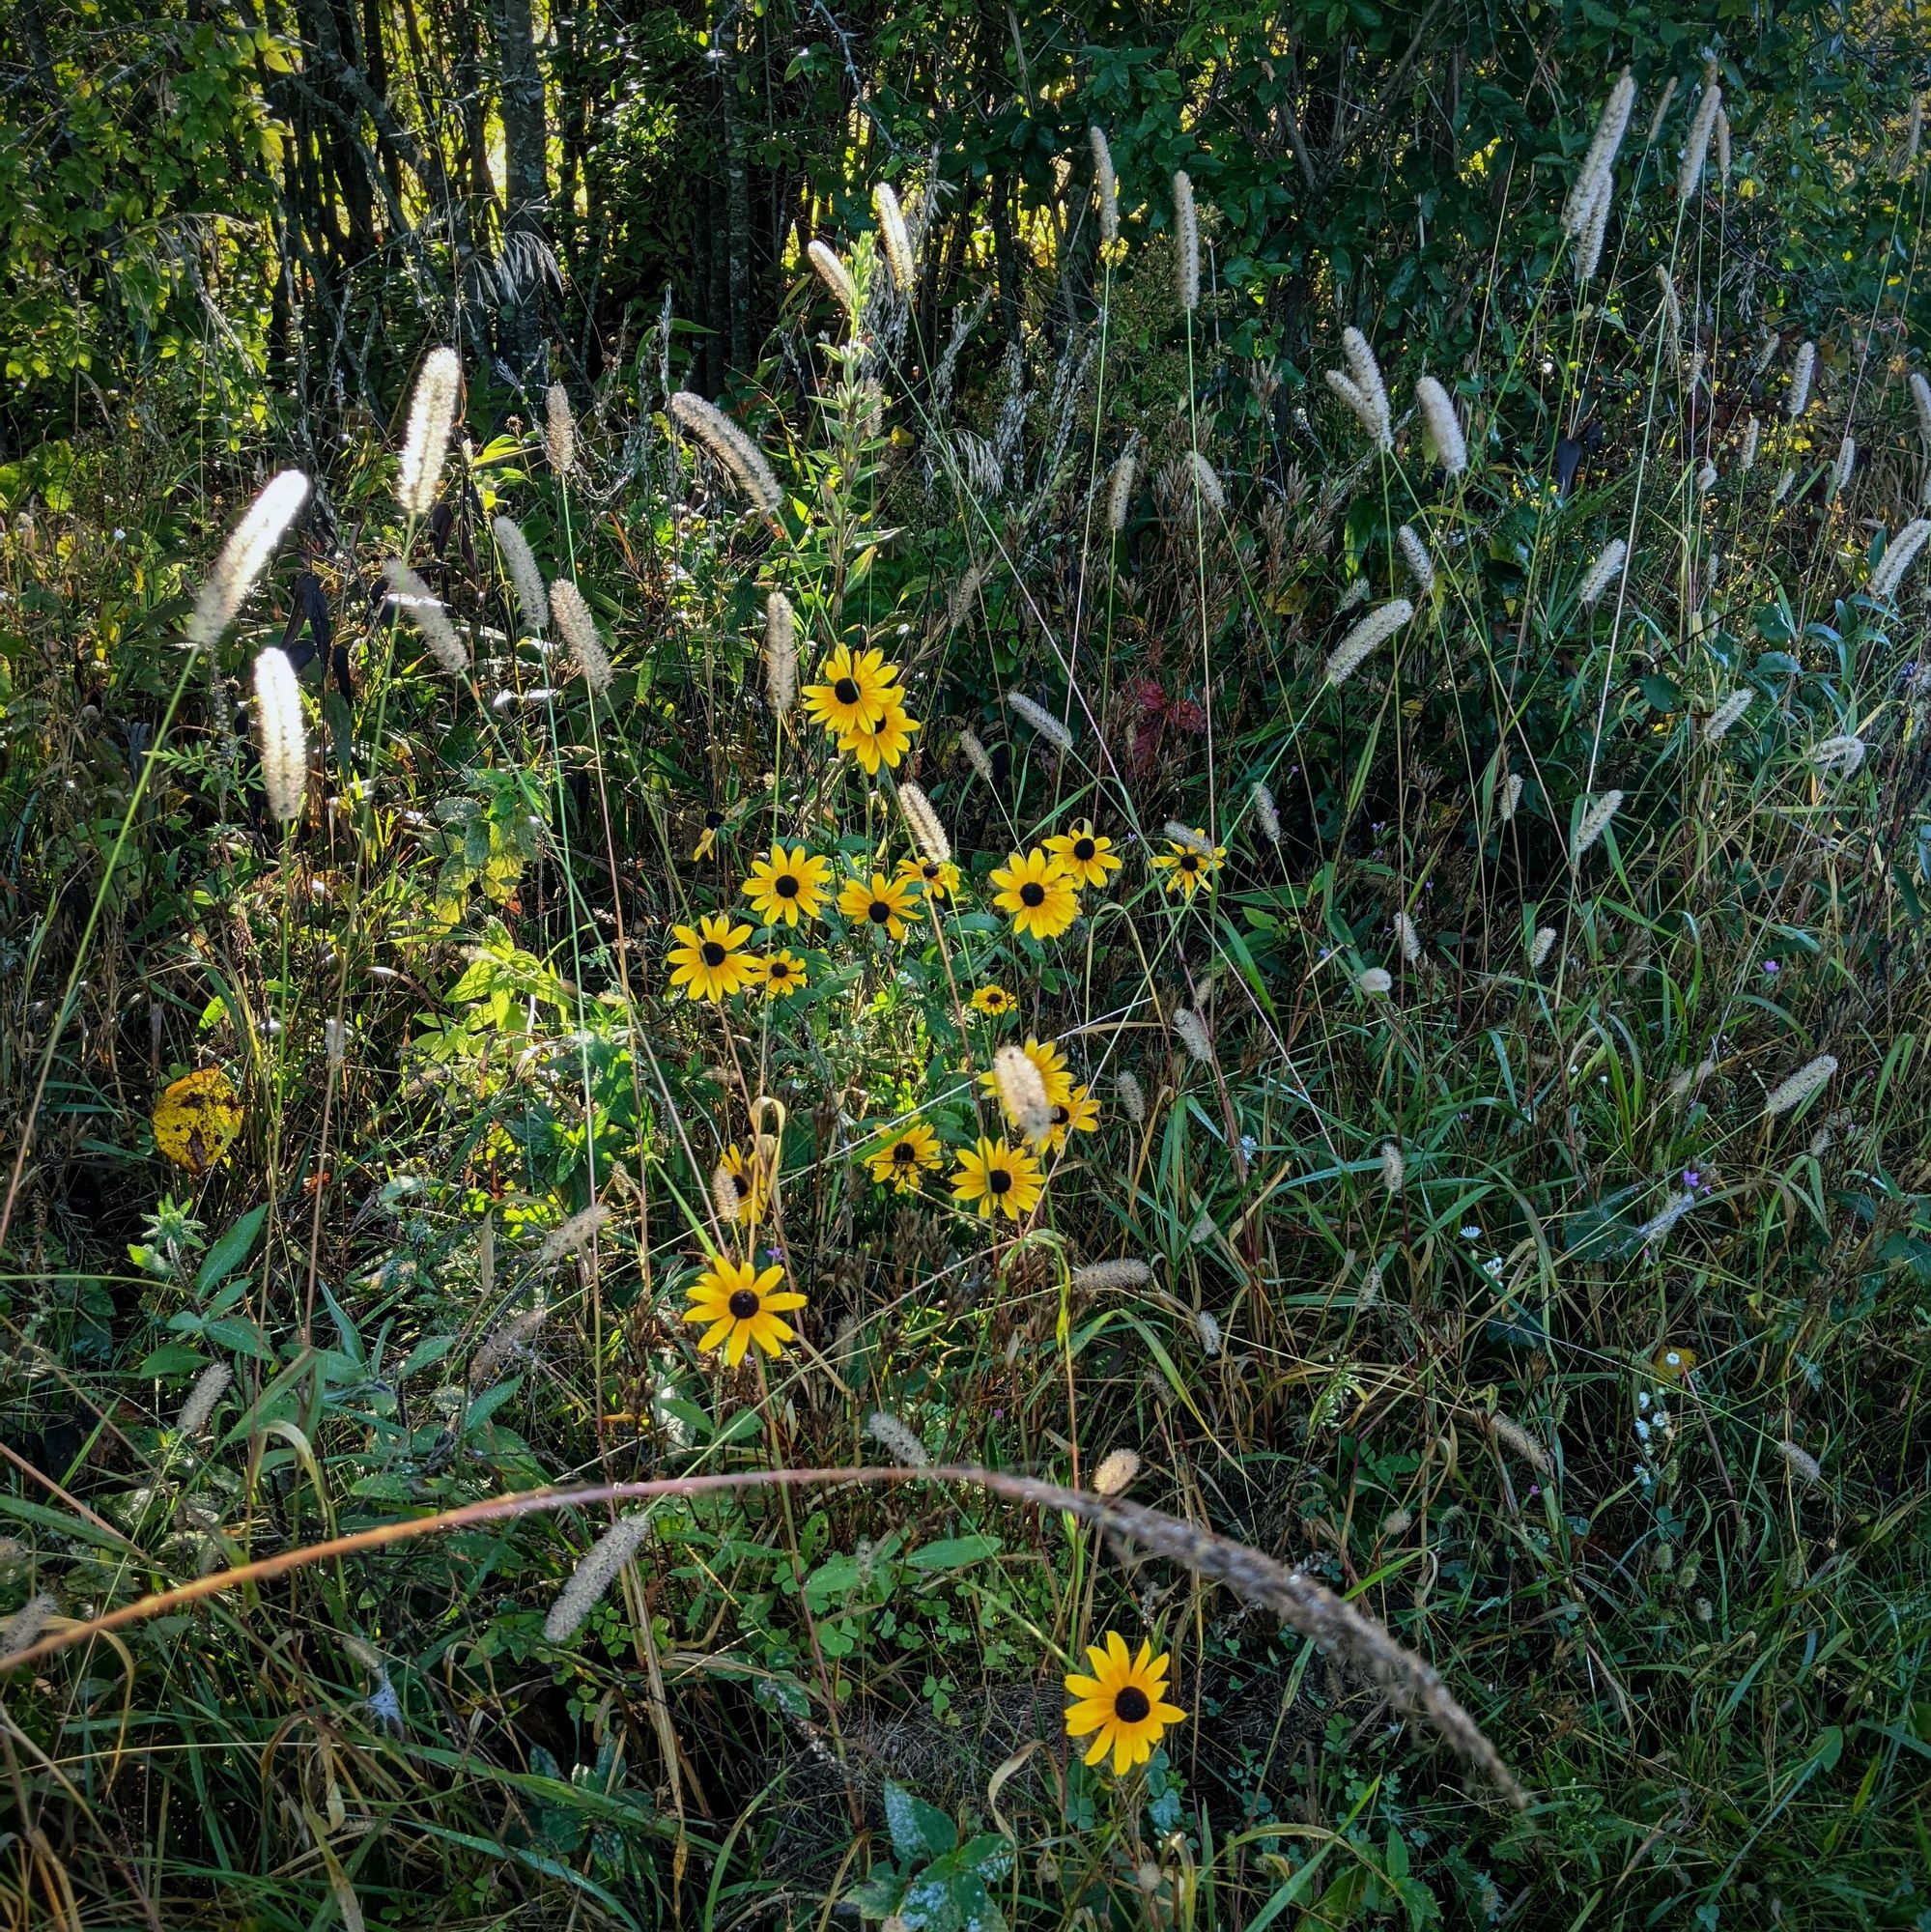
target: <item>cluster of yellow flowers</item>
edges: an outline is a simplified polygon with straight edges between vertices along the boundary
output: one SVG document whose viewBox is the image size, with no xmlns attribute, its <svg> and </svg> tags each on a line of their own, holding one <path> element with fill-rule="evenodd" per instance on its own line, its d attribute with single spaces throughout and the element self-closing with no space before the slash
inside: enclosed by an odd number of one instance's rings
<svg viewBox="0 0 1931 1932">
<path fill-rule="evenodd" d="M 823 681 L 804 688 L 803 697 L 807 713 L 833 734 L 840 752 L 853 755 L 867 774 L 875 775 L 880 769 L 896 770 L 921 725 L 906 710 L 897 666 L 886 662 L 882 652 L 872 649 L 855 651 L 840 643 L 828 652 L 822 668 Z"/>
</svg>

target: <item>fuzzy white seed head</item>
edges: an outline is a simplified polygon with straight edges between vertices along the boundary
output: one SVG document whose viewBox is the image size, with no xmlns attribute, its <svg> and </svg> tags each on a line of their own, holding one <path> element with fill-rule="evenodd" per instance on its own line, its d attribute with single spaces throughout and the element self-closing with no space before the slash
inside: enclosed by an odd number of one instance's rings
<svg viewBox="0 0 1931 1932">
<path fill-rule="evenodd" d="M 897 796 L 901 811 L 923 857 L 930 862 L 943 865 L 951 859 L 951 841 L 926 793 L 917 783 L 905 782 L 897 787 Z"/>
<path fill-rule="evenodd" d="M 233 1368 L 225 1362 L 216 1362 L 204 1369 L 190 1390 L 178 1415 L 175 1427 L 178 1434 L 185 1438 L 192 1438 L 206 1426 L 222 1395 L 233 1380 Z"/>
<path fill-rule="evenodd" d="M 1111 1496 L 1123 1492 L 1137 1477 L 1141 1466 L 1141 1459 L 1136 1451 L 1127 1447 L 1119 1447 L 1109 1452 L 1093 1472 L 1091 1485 L 1093 1492 L 1103 1496 Z"/>
<path fill-rule="evenodd" d="M 330 1072 L 339 1071 L 345 1064 L 349 1040 L 349 1030 L 346 1021 L 330 1014 L 324 1019 L 323 1028 L 326 1065 Z"/>
<path fill-rule="evenodd" d="M 1693 1191 L 1686 1189 L 1675 1194 L 1659 1213 L 1640 1226 L 1637 1232 L 1640 1240 L 1649 1245 L 1661 1245 L 1679 1222 L 1695 1207 L 1698 1197 Z"/>
<path fill-rule="evenodd" d="M 929 1467 L 930 1456 L 922 1439 L 904 1421 L 887 1411 L 875 1410 L 867 1417 L 865 1434 L 892 1453 L 901 1467 Z"/>
<path fill-rule="evenodd" d="M 989 754 L 978 736 L 970 729 L 961 730 L 958 746 L 976 775 L 988 785 L 994 783 L 994 773 Z"/>
<path fill-rule="evenodd" d="M 1199 304 L 1201 270 L 1198 215 L 1192 184 L 1186 171 L 1177 171 L 1172 185 L 1176 260 L 1175 267 L 1177 298 L 1184 311 L 1195 310 Z"/>
<path fill-rule="evenodd" d="M 1163 836 L 1171 841 L 1200 856 L 1211 858 L 1215 850 L 1213 841 L 1203 829 L 1186 826 L 1184 821 L 1168 820 L 1163 827 Z"/>
<path fill-rule="evenodd" d="M 1577 236 L 1574 261 L 1574 274 L 1578 285 L 1586 285 L 1597 274 L 1606 239 L 1606 228 L 1613 198 L 1613 173 L 1605 170 L 1597 196 Z"/>
<path fill-rule="evenodd" d="M 1909 378 L 1909 385 L 1920 438 L 1931 443 L 1931 381 L 1922 372 L 1913 371 Z"/>
<path fill-rule="evenodd" d="M 195 606 L 185 629 L 189 644 L 207 649 L 219 640 L 265 570 L 278 543 L 307 498 L 309 484 L 306 475 L 293 469 L 279 472 L 259 493 L 226 541 L 213 565 L 198 590 Z"/>
<path fill-rule="evenodd" d="M 1847 778 L 1854 776 L 1863 763 L 1867 749 L 1863 740 L 1853 734 L 1839 734 L 1826 738 L 1812 748 L 1811 760 L 1826 775 Z"/>
<path fill-rule="evenodd" d="M 1275 800 L 1269 788 L 1263 782 L 1257 781 L 1250 790 L 1250 807 L 1257 825 L 1270 843 L 1279 846 L 1282 838 L 1282 827 Z"/>
<path fill-rule="evenodd" d="M 550 1265 L 589 1243 L 595 1235 L 610 1220 L 611 1210 L 605 1204 L 591 1204 L 548 1232 L 538 1250 L 537 1265 Z"/>
<path fill-rule="evenodd" d="M 1072 1286 L 1082 1292 L 1093 1293 L 1124 1291 L 1146 1285 L 1151 1279 L 1151 1268 L 1146 1261 L 1135 1258 L 1121 1258 L 1113 1260 L 1088 1264 L 1073 1269 L 1070 1276 Z"/>
<path fill-rule="evenodd" d="M 1398 910 L 1393 916 L 1392 925 L 1405 960 L 1410 964 L 1420 965 L 1423 955 L 1423 943 L 1419 930 L 1411 917 L 1406 911 Z"/>
<path fill-rule="evenodd" d="M 1727 187 L 1732 169 L 1732 131 L 1727 113 L 1719 104 L 1715 119 L 1716 151 L 1719 183 Z"/>
<path fill-rule="evenodd" d="M 619 1519 L 585 1554 L 547 1614 L 544 1629 L 546 1639 L 556 1644 L 568 1642 L 608 1590 L 619 1571 L 634 1558 L 649 1533 L 652 1520 L 647 1510 Z"/>
<path fill-rule="evenodd" d="M 1187 469 L 1195 491 L 1202 503 L 1217 515 L 1224 515 L 1226 510 L 1226 496 L 1224 487 L 1217 473 L 1198 449 L 1190 449 L 1186 455 Z"/>
<path fill-rule="evenodd" d="M 1328 685 L 1339 685 L 1350 677 L 1370 654 L 1413 618 L 1413 605 L 1407 599 L 1394 599 L 1370 613 L 1349 631 L 1326 662 L 1325 676 Z"/>
<path fill-rule="evenodd" d="M 874 187 L 873 202 L 878 224 L 880 243 L 894 281 L 900 296 L 909 298 L 916 288 L 916 266 L 908 229 L 899 199 L 890 182 L 881 182 Z"/>
<path fill-rule="evenodd" d="M 1435 572 L 1434 562 L 1426 544 L 1411 526 L 1404 525 L 1397 528 L 1396 540 L 1404 564 L 1419 597 L 1425 599 L 1432 595 L 1435 582 Z"/>
<path fill-rule="evenodd" d="M 1592 142 L 1579 168 L 1563 212 L 1562 220 L 1565 231 L 1573 237 L 1582 234 L 1598 205 L 1606 202 L 1612 191 L 1611 174 L 1635 100 L 1635 84 L 1630 71 L 1625 70 L 1613 86 L 1602 111 Z"/>
<path fill-rule="evenodd" d="M 1030 1140 L 1039 1145 L 1049 1138 L 1053 1129 L 1052 1108 L 1040 1070 L 1024 1049 L 1008 1044 L 996 1052 L 992 1069 L 1004 1115 Z"/>
<path fill-rule="evenodd" d="M 669 398 L 668 410 L 679 425 L 695 438 L 762 511 L 775 518 L 783 502 L 782 490 L 761 451 L 742 428 L 715 405 L 690 391 L 679 390 Z"/>
<path fill-rule="evenodd" d="M 1520 773 L 1508 773 L 1495 794 L 1499 819 L 1503 822 L 1512 820 L 1519 805 L 1524 782 Z"/>
<path fill-rule="evenodd" d="M 1137 457 L 1134 449 L 1130 446 L 1115 461 L 1108 474 L 1106 501 L 1108 528 L 1115 534 L 1123 531 L 1131 499 L 1137 467 Z"/>
<path fill-rule="evenodd" d="M 1657 140 L 1671 104 L 1678 83 L 1673 74 L 1667 80 L 1653 114 L 1646 137 L 1646 145 L 1653 146 Z"/>
<path fill-rule="evenodd" d="M 1800 418 L 1807 406 L 1817 358 L 1816 342 L 1807 340 L 1799 348 L 1794 361 L 1786 407 L 1788 417 L 1793 420 Z"/>
<path fill-rule="evenodd" d="M 273 819 L 288 825 L 300 817 L 306 793 L 308 768 L 300 689 L 292 662 L 280 648 L 269 647 L 257 655 L 253 673 L 256 735 L 269 809 Z"/>
<path fill-rule="evenodd" d="M 1931 520 L 1918 518 L 1906 525 L 1888 543 L 1884 555 L 1869 581 L 1868 594 L 1881 602 L 1893 598 L 1903 580 L 1931 536 Z"/>
<path fill-rule="evenodd" d="M 828 289 L 850 316 L 857 315 L 858 298 L 855 284 L 837 252 L 825 241 L 814 239 L 808 244 L 808 258 Z"/>
<path fill-rule="evenodd" d="M 1015 690 L 1008 693 L 1006 700 L 1008 707 L 1063 754 L 1071 753 L 1074 743 L 1071 732 L 1058 718 L 1022 693 Z"/>
<path fill-rule="evenodd" d="M 1706 495 L 1714 490 L 1718 480 L 1718 471 L 1714 464 L 1706 460 L 1699 468 L 1696 476 L 1696 487 L 1699 494 Z"/>
<path fill-rule="evenodd" d="M 1706 87 L 1690 128 L 1679 171 L 1677 189 L 1679 203 L 1689 203 L 1700 185 L 1721 105 L 1721 87 L 1712 84 Z"/>
<path fill-rule="evenodd" d="M 1777 1442 L 1775 1448 L 1794 1479 L 1808 1488 L 1817 1489 L 1823 1487 L 1823 1472 L 1818 1460 L 1795 1442 L 1786 1438 Z"/>
<path fill-rule="evenodd" d="M 1367 577 L 1356 577 L 1351 579 L 1335 604 L 1335 615 L 1342 615 L 1367 601 L 1370 594 L 1370 585 Z"/>
<path fill-rule="evenodd" d="M 469 676 L 469 655 L 443 607 L 420 577 L 401 559 L 393 556 L 383 565 L 394 607 L 407 616 L 431 653 L 447 674 L 460 680 Z"/>
<path fill-rule="evenodd" d="M 443 467 L 461 387 L 461 368 L 454 350 L 439 346 L 425 358 L 412 397 L 398 467 L 397 497 L 405 515 L 413 518 L 426 517 L 433 508 Z"/>
<path fill-rule="evenodd" d="M 1747 474 L 1753 469 L 1759 450 L 1761 432 L 1760 419 L 1753 413 L 1747 420 L 1740 459 L 1740 472 Z"/>
<path fill-rule="evenodd" d="M 767 695 L 775 715 L 786 716 L 796 698 L 798 685 L 797 619 L 795 610 L 781 589 L 774 588 L 767 594 L 764 661 Z"/>
<path fill-rule="evenodd" d="M 1089 139 L 1093 161 L 1096 203 L 1102 243 L 1110 246 L 1119 240 L 1120 230 L 1118 181 L 1108 140 L 1100 128 L 1094 125 L 1089 128 Z"/>
<path fill-rule="evenodd" d="M 1217 1318 L 1208 1310 L 1203 1308 L 1195 1311 L 1193 1319 L 1196 1331 L 1204 1354 L 1210 1358 L 1217 1358 L 1222 1351 L 1224 1338 L 1221 1325 Z"/>
<path fill-rule="evenodd" d="M 1468 458 L 1465 440 L 1452 398 L 1442 384 L 1432 376 L 1424 376 L 1417 381 L 1415 390 L 1417 406 L 1426 430 L 1428 442 L 1436 460 L 1451 478 L 1466 470 Z"/>
<path fill-rule="evenodd" d="M 1356 975 L 1355 983 L 1358 990 L 1368 997 L 1384 997 L 1391 991 L 1393 983 L 1392 976 L 1383 968 L 1370 966 Z"/>
<path fill-rule="evenodd" d="M 1609 789 L 1590 802 L 1582 812 L 1576 824 L 1573 858 L 1577 862 L 1601 838 L 1609 825 L 1623 803 L 1624 795 L 1620 789 Z"/>
<path fill-rule="evenodd" d="M 567 475 L 575 469 L 577 453 L 576 426 L 567 390 L 561 383 L 550 384 L 546 394 L 545 448 L 551 470 L 559 475 Z"/>
<path fill-rule="evenodd" d="M 613 668 L 590 610 L 574 581 L 559 578 L 551 586 L 551 605 L 559 633 L 575 654 L 585 684 L 592 694 L 600 696 L 610 690 Z"/>
<path fill-rule="evenodd" d="M 1702 738 L 1707 743 L 1718 743 L 1741 721 L 1752 702 L 1756 694 L 1752 688 L 1746 687 L 1730 693 L 1710 715 L 1702 728 Z"/>
<path fill-rule="evenodd" d="M 1212 1048 L 1206 1023 L 1200 1014 L 1190 1008 L 1178 1007 L 1172 1013 L 1172 1029 L 1189 1056 L 1198 1064 L 1208 1065 L 1212 1058 Z"/>
<path fill-rule="evenodd" d="M 1365 335 L 1356 327 L 1344 328 L 1342 342 L 1344 357 L 1349 377 L 1374 412 L 1380 427 L 1379 442 L 1384 451 L 1392 448 L 1390 403 L 1377 357 Z"/>
<path fill-rule="evenodd" d="M 1663 313 L 1669 336 L 1672 362 L 1680 360 L 1682 350 L 1682 310 L 1680 298 L 1672 277 L 1666 266 L 1659 263 L 1654 271 L 1662 298 Z"/>
<path fill-rule="evenodd" d="M 1627 554 L 1625 539 L 1617 538 L 1611 540 L 1597 556 L 1584 574 L 1577 586 L 1577 602 L 1584 608 L 1593 608 L 1622 576 Z"/>
<path fill-rule="evenodd" d="M 49 1622 L 59 1614 L 59 1599 L 50 1592 L 42 1592 L 33 1597 L 18 1610 L 0 1624 L 0 1658 L 12 1657 L 29 1648 L 42 1634 Z"/>
<path fill-rule="evenodd" d="M 1841 440 L 1832 470 L 1830 492 L 1832 497 L 1841 495 L 1848 485 L 1855 468 L 1858 450 L 1855 438 L 1847 434 Z"/>
<path fill-rule="evenodd" d="M 505 514 L 495 517 L 491 526 L 499 552 L 517 596 L 525 629 L 533 636 L 542 636 L 548 628 L 550 614 L 546 587 L 532 552 L 519 525 Z"/>
<path fill-rule="evenodd" d="M 1134 1125 L 1144 1125 L 1147 1112 L 1144 1092 L 1137 1077 L 1129 1071 L 1122 1071 L 1116 1078 L 1116 1092 L 1123 1111 Z"/>
<path fill-rule="evenodd" d="M 1405 1181 L 1406 1168 L 1403 1153 L 1395 1141 L 1383 1142 L 1378 1154 L 1381 1182 L 1386 1191 L 1391 1194 L 1400 1193 Z"/>
<path fill-rule="evenodd" d="M 1557 942 L 1558 936 L 1556 928 L 1543 925 L 1534 932 L 1530 952 L 1531 969 L 1539 972 L 1546 964 Z"/>
<path fill-rule="evenodd" d="M 1383 1270 L 1378 1264 L 1371 1264 L 1364 1272 L 1357 1288 L 1355 1301 L 1358 1310 L 1369 1310 L 1380 1303 L 1383 1281 Z"/>
<path fill-rule="evenodd" d="M 1768 1094 L 1762 1112 L 1767 1119 L 1799 1108 L 1829 1083 L 1839 1067 L 1837 1058 L 1824 1053 L 1811 1060 Z"/>
<path fill-rule="evenodd" d="M 740 1217 L 746 1197 L 741 1193 L 738 1175 L 721 1160 L 713 1171 L 710 1187 L 713 1209 L 721 1226 L 729 1229 Z"/>
</svg>

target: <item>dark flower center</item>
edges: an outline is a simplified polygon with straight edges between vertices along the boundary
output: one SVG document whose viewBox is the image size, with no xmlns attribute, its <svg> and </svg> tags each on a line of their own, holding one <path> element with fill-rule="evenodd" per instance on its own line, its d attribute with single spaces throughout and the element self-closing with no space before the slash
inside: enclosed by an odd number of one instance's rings
<svg viewBox="0 0 1931 1932">
<path fill-rule="evenodd" d="M 785 962 L 773 960 L 767 964 L 767 979 L 773 982 L 781 982 L 789 978 L 790 968 Z"/>
<path fill-rule="evenodd" d="M 742 1172 L 732 1172 L 731 1179 L 741 1201 L 749 1198 L 752 1192 L 752 1183 L 749 1176 Z"/>
<path fill-rule="evenodd" d="M 704 821 L 707 829 L 714 830 L 719 829 L 724 824 L 724 818 L 722 813 L 714 809 L 706 812 Z"/>
<path fill-rule="evenodd" d="M 942 867 L 938 862 L 928 861 L 923 863 L 921 868 L 922 874 L 926 881 L 934 883 L 940 876 Z"/>
<path fill-rule="evenodd" d="M 894 1160 L 900 1165 L 910 1165 L 917 1159 L 917 1150 L 910 1141 L 901 1141 L 895 1146 L 892 1151 Z"/>
<path fill-rule="evenodd" d="M 987 1185 L 993 1195 L 1002 1195 L 1010 1189 L 1013 1183 L 1013 1177 L 1007 1169 L 995 1167 L 988 1171 Z"/>
<path fill-rule="evenodd" d="M 845 677 L 838 680 L 834 686 L 834 696 L 840 705 L 851 706 L 857 703 L 861 695 L 859 686 L 852 678 Z"/>
<path fill-rule="evenodd" d="M 726 949 L 722 945 L 714 941 L 706 941 L 701 945 L 700 952 L 703 962 L 707 967 L 716 968 L 722 965 L 727 956 Z"/>
<path fill-rule="evenodd" d="M 1096 848 L 1094 839 L 1091 838 L 1081 838 L 1075 840 L 1072 848 L 1074 856 L 1081 863 L 1090 863 L 1094 857 Z"/>
<path fill-rule="evenodd" d="M 1201 862 L 1198 855 L 1186 854 L 1180 860 L 1180 870 L 1190 874 L 1198 870 Z"/>
<path fill-rule="evenodd" d="M 727 1304 L 730 1315 L 738 1321 L 747 1321 L 757 1315 L 759 1308 L 759 1296 L 751 1289 L 740 1289 L 732 1293 Z M 1126 1694 L 1140 1694 L 1122 1692 L 1122 1704 Z M 1145 1701 L 1143 1697 L 1143 1716 Z"/>
<path fill-rule="evenodd" d="M 1150 1714 L 1151 1705 L 1147 1693 L 1137 1686 L 1127 1685 L 1117 1692 L 1115 1702 L 1115 1715 L 1121 1721 L 1135 1725 L 1145 1720 Z"/>
<path fill-rule="evenodd" d="M 1020 888 L 1020 896 L 1023 903 L 1030 908 L 1036 908 L 1042 904 L 1046 895 L 1043 886 L 1036 882 L 1028 882 Z"/>
<path fill-rule="evenodd" d="M 781 875 L 774 881 L 774 890 L 779 896 L 786 899 L 796 897 L 801 889 L 801 881 L 794 875 L 785 873 Z"/>
<path fill-rule="evenodd" d="M 1067 1124 L 1070 1120 L 1070 1113 L 1068 1108 L 1064 1105 L 1057 1105 L 1052 1108 L 1051 1117 L 1054 1124 L 1060 1126 Z"/>
<path fill-rule="evenodd" d="M 874 923 L 885 924 L 895 916 L 895 907 L 889 902 L 882 899 L 873 899 L 868 906 L 868 917 Z"/>
</svg>

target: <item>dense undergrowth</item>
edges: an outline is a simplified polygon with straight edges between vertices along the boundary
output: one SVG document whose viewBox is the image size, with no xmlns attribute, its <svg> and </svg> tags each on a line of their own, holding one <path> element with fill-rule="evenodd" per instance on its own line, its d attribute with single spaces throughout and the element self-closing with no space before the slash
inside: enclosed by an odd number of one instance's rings
<svg viewBox="0 0 1931 1932">
<path fill-rule="evenodd" d="M 5 1738 L 7 1922 L 100 1925 L 971 1924 L 1920 1924 L 1930 1725 L 1920 1401 L 1931 1260 L 1925 1098 L 1926 598 L 1918 516 L 1931 448 L 1918 281 L 1925 174 L 1903 120 L 1835 156 L 1889 242 L 1834 290 L 1778 276 L 1778 128 L 1713 118 L 1710 76 L 1646 77 L 1610 183 L 1603 262 L 1579 277 L 1586 125 L 1503 206 L 1516 234 L 1430 338 L 1326 341 L 1349 384 L 1224 353 L 1225 298 L 1188 254 L 1184 206 L 1132 209 L 1075 300 L 1045 285 L 1021 355 L 985 355 L 980 305 L 927 343 L 899 295 L 896 235 L 833 238 L 850 299 L 800 264 L 791 321 L 728 411 L 750 453 L 679 394 L 670 338 L 542 421 L 468 413 L 418 446 L 350 426 L 240 619 L 193 649 L 195 588 L 253 487 L 196 489 L 137 435 L 7 516 L 4 632 L 7 1604 Z M 1353 1600 L 1434 1667 L 1528 1795 L 1521 1810 L 1375 1673 L 1175 1552 L 961 1482 L 724 1488 L 525 1513 L 315 1560 L 95 1633 L 89 1620 L 240 1565 L 521 1490 L 932 1460 L 1100 1487 L 1237 1540 Z M 1169 1654 L 1178 1722 L 1123 1776 L 1068 1746 L 1062 1680 L 1110 1630 Z M 250 668 L 276 644 L 302 676 L 302 763 L 291 755 Z M 621 1538 L 553 1609 L 612 1519 Z"/>
</svg>

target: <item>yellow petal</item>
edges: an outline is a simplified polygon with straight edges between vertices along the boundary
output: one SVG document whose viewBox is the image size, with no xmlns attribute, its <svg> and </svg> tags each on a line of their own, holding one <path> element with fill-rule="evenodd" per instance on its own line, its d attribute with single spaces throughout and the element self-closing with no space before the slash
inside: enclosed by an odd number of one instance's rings
<svg viewBox="0 0 1931 1932">
<path fill-rule="evenodd" d="M 1069 1674 L 1064 1678 L 1065 1688 L 1077 1698 L 1086 1699 L 1097 1697 L 1102 1694 L 1102 1687 L 1097 1679 L 1076 1674 Z"/>
<path fill-rule="evenodd" d="M 747 1325 L 736 1321 L 725 1345 L 725 1357 L 728 1366 L 735 1368 L 741 1363 L 750 1344 L 750 1331 Z"/>
<path fill-rule="evenodd" d="M 1071 1707 L 1065 1714 L 1067 1736 L 1075 1738 L 1086 1736 L 1098 1729 L 1107 1721 L 1108 1710 L 1102 1703 L 1089 1702 Z"/>
<path fill-rule="evenodd" d="M 1086 1753 L 1083 1762 L 1090 1766 L 1096 1763 L 1105 1756 L 1111 1744 L 1113 1726 L 1103 1726 L 1099 1732 L 1093 1745 Z"/>
</svg>

